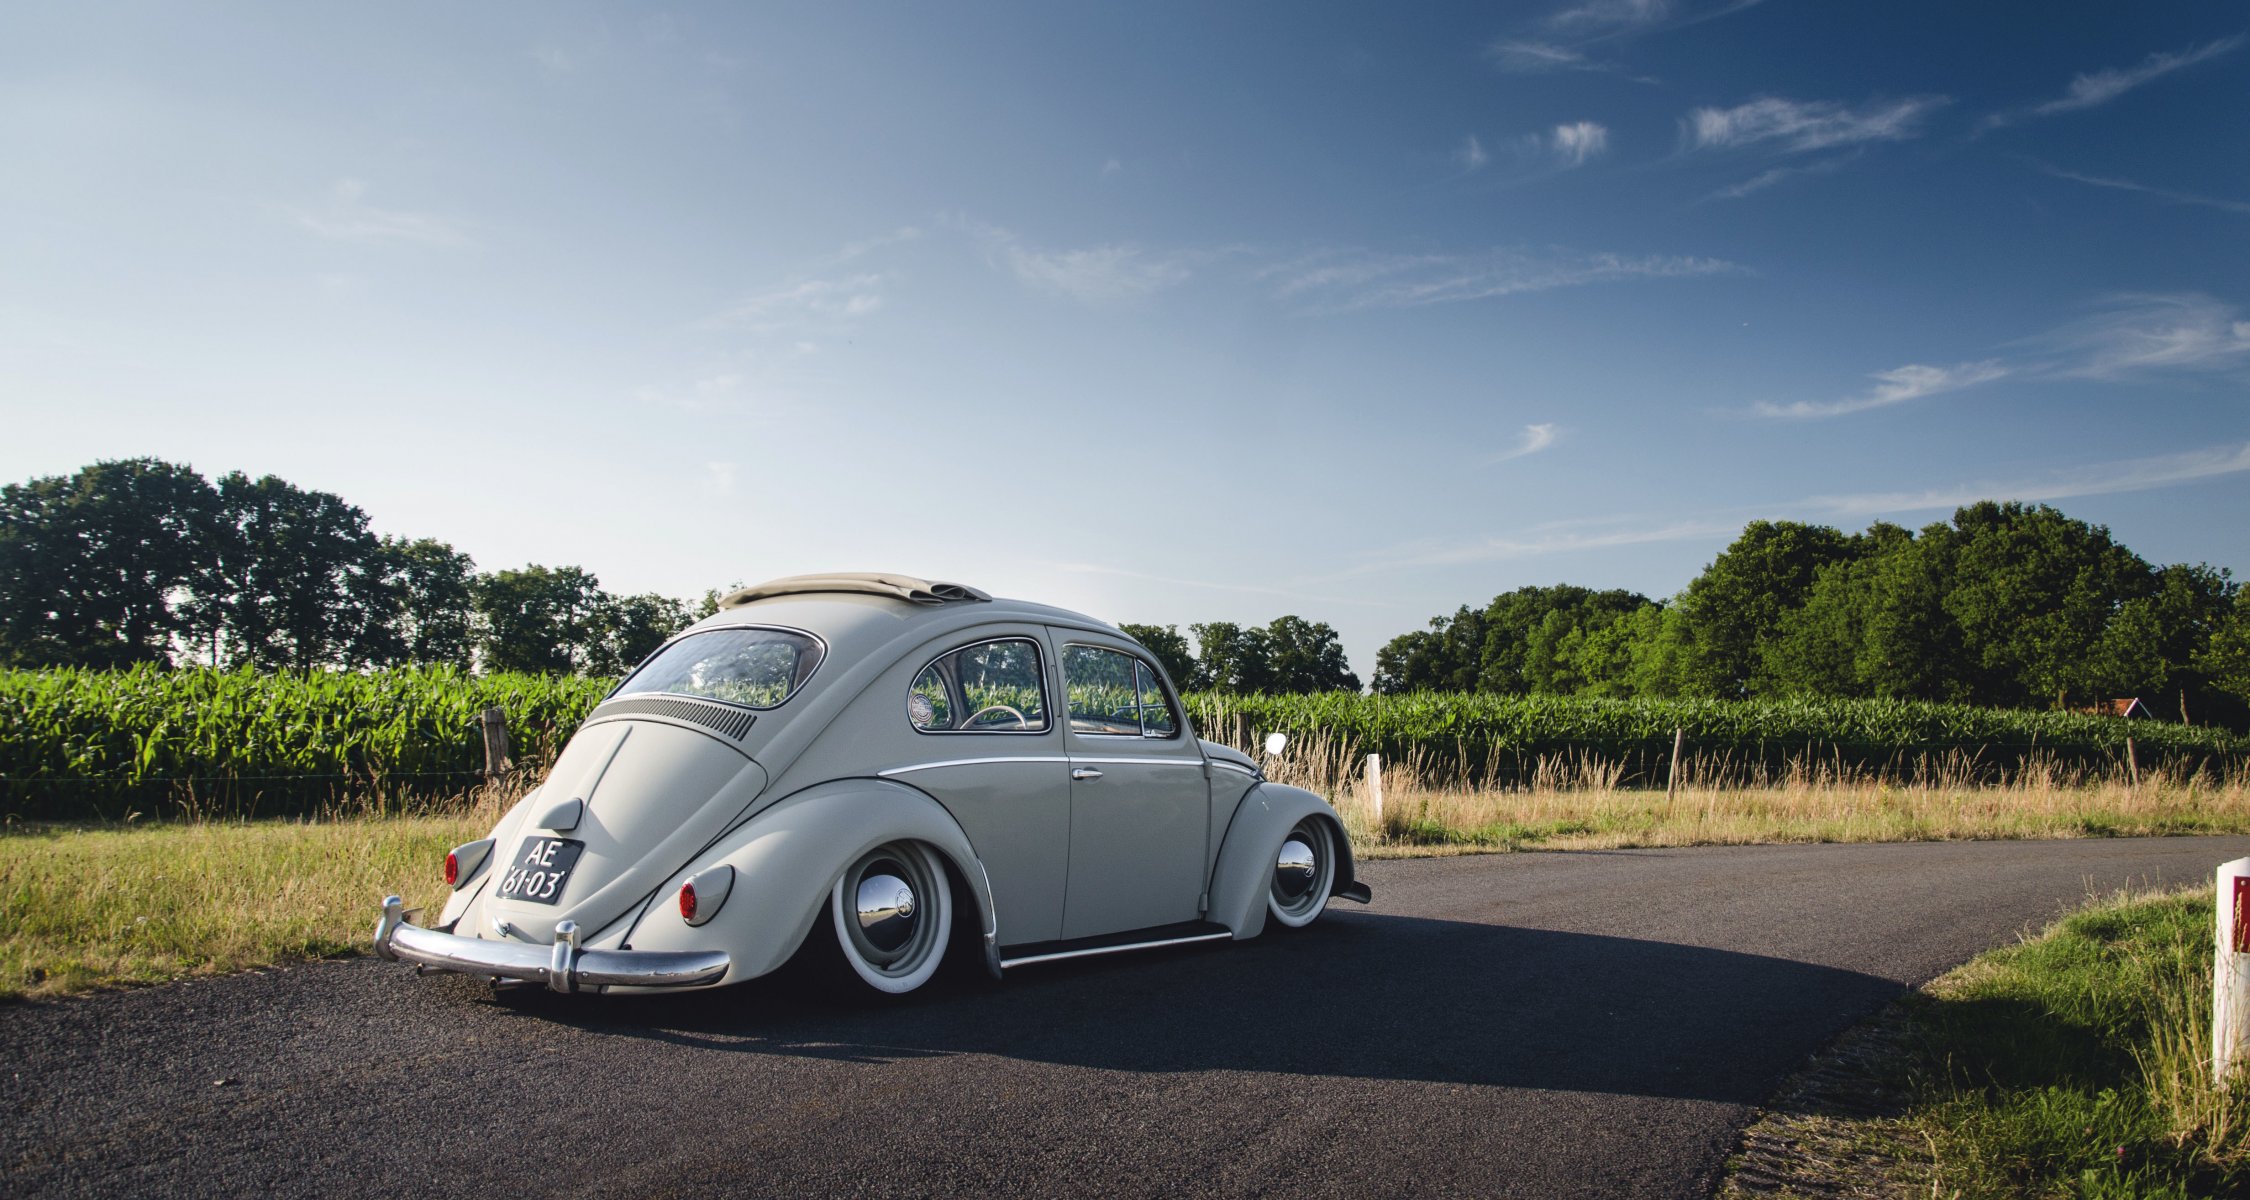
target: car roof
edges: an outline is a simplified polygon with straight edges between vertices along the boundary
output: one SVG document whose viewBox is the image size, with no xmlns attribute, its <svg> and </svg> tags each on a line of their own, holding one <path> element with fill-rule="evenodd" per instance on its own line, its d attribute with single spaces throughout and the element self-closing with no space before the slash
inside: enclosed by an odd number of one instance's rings
<svg viewBox="0 0 2250 1200">
<path fill-rule="evenodd" d="M 828 644 L 830 653 L 854 660 L 872 654 L 920 624 L 930 627 L 933 636 L 948 629 L 1009 622 L 1065 626 L 1131 639 L 1109 623 L 1071 610 L 1004 597 L 952 600 L 933 603 L 870 591 L 799 591 L 743 600 L 693 625 L 690 632 L 746 625 L 778 626 L 813 633 Z"/>
</svg>

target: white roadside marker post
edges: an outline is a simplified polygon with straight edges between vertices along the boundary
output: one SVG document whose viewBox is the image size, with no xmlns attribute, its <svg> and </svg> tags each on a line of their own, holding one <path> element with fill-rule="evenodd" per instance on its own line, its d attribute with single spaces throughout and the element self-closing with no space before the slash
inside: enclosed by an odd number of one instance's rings
<svg viewBox="0 0 2250 1200">
<path fill-rule="evenodd" d="M 2216 938 L 2214 968 L 2213 1051 L 2213 1081 L 2223 1089 L 2250 1054 L 2250 857 L 2222 864 L 2216 872 Z"/>
<path fill-rule="evenodd" d="M 1365 770 L 1368 792 L 1372 808 L 1373 822 L 1379 831 L 1382 825 L 1383 791 L 1380 754 L 1369 754 L 1366 759 Z"/>
</svg>

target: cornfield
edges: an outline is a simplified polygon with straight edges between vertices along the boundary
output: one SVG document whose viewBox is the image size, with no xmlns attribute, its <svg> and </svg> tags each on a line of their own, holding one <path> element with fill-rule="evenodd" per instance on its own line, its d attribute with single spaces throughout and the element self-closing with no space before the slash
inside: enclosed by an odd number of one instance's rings
<svg viewBox="0 0 2250 1200">
<path fill-rule="evenodd" d="M 477 785 L 484 758 L 476 714 L 490 706 L 505 711 L 518 766 L 538 773 L 612 685 L 610 679 L 497 674 L 474 676 L 447 669 L 266 674 L 139 668 L 121 671 L 0 671 L 0 813 L 26 820 L 191 812 L 267 816 L 331 810 L 340 805 L 394 810 L 462 793 Z M 1270 696 L 1205 693 L 1185 697 L 1189 714 L 1204 735 L 1245 747 L 1270 730 L 1319 741 L 1341 760 L 1378 752 L 1431 784 L 1502 788 L 1530 784 L 1559 764 L 1600 762 L 1608 786 L 1662 786 L 1676 730 L 1700 770 L 1742 774 L 1826 763 L 1841 771 L 1907 771 L 1941 759 L 1952 773 L 2007 780 L 2027 770 L 2169 771 L 2234 770 L 2250 755 L 2250 738 L 2213 728 L 2082 715 L 1877 701 L 1627 701 L 1455 694 Z"/>
</svg>

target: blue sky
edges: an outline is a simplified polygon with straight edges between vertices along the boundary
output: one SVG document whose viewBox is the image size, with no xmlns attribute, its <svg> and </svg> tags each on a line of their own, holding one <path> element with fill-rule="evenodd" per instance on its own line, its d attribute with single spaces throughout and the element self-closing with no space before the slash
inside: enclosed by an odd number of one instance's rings
<svg viewBox="0 0 2250 1200">
<path fill-rule="evenodd" d="M 1363 677 L 1383 640 L 1516 585 L 1567 581 L 1671 594 L 1753 517 L 1922 524 L 1975 497 L 2041 499 L 2105 524 L 2146 556 L 2250 569 L 2250 17 L 2231 5 L 1883 5 L 1566 0 L 1513 6 L 855 5 L 633 10 L 579 6 L 52 6 L 12 11 L 0 51 L 0 480 L 137 454 L 283 477 L 346 495 L 384 532 L 445 537 L 487 566 L 578 563 L 616 590 L 677 593 L 815 569 L 901 569 L 1133 621 L 1264 620 L 1288 611 L 1334 623 Z"/>
</svg>

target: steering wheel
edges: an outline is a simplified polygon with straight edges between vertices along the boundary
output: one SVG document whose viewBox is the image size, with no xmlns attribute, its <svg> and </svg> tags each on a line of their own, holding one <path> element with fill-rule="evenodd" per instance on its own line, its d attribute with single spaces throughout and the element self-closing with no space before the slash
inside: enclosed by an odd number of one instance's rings
<svg viewBox="0 0 2250 1200">
<path fill-rule="evenodd" d="M 1028 729 L 1028 721 L 1023 713 L 1013 707 L 1003 704 L 993 704 L 980 709 L 970 714 L 960 728 L 967 729 L 974 726 L 978 718 L 988 713 L 999 711 L 1007 713 L 1016 719 L 1019 729 Z"/>
</svg>

